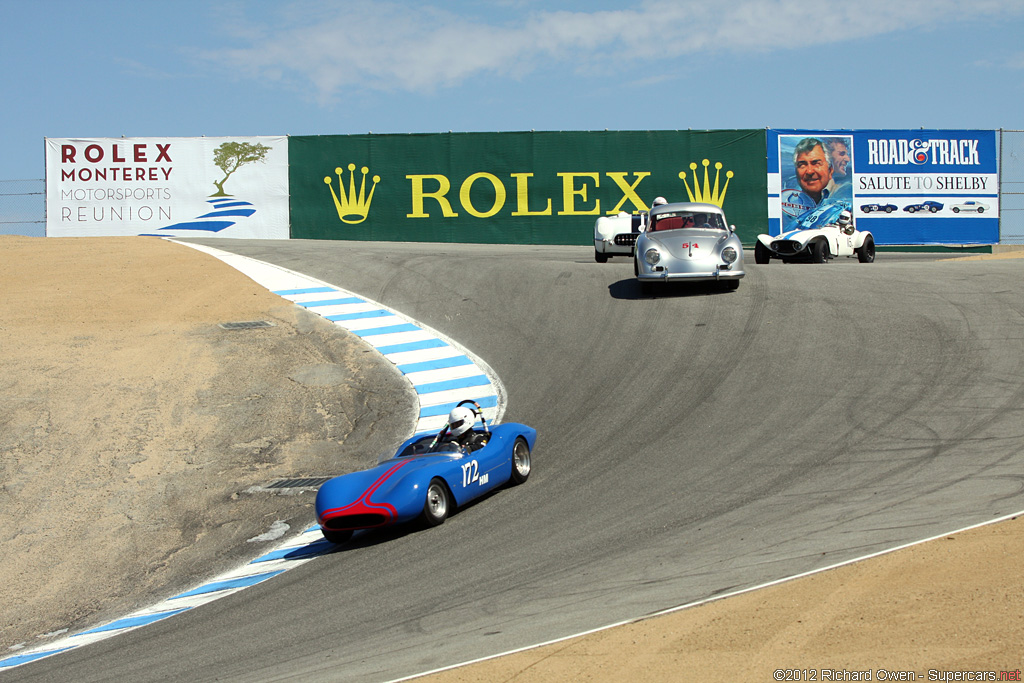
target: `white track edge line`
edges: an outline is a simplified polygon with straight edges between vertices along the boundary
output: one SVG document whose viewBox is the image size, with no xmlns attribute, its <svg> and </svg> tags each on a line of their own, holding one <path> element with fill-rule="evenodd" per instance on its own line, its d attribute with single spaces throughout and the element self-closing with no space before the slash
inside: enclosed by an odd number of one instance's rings
<svg viewBox="0 0 1024 683">
<path fill-rule="evenodd" d="M 960 533 L 1024 516 L 1024 510 L 922 539 L 847 560 L 824 567 L 777 579 L 764 583 L 662 610 L 536 644 L 522 647 L 504 652 L 387 681 L 386 683 L 399 683 L 527 651 L 540 648 L 616 628 L 645 621 L 695 607 L 767 588 L 892 553 Z"/>
</svg>

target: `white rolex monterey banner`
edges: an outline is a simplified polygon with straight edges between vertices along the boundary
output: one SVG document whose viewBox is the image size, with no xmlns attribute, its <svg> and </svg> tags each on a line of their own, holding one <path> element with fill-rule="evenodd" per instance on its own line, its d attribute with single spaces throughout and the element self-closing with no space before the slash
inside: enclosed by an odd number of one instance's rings
<svg viewBox="0 0 1024 683">
<path fill-rule="evenodd" d="M 46 138 L 46 236 L 113 236 L 142 235 L 288 239 L 289 235 L 288 142 L 286 136 L 261 136 L 257 137 L 145 138 Z"/>
</svg>

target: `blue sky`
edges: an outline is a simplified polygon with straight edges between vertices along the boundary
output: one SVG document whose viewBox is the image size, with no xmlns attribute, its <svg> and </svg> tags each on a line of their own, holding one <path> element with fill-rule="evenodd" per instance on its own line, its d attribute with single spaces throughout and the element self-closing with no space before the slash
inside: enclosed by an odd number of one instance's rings
<svg viewBox="0 0 1024 683">
<path fill-rule="evenodd" d="M 1 180 L 44 177 L 44 137 L 307 135 L 379 132 L 730 128 L 1024 128 L 1024 0 L 819 0 L 762 0 L 574 3 L 555 0 L 477 0 L 473 2 L 176 0 L 172 2 L 101 0 L 0 0 L 0 92 Z"/>
</svg>

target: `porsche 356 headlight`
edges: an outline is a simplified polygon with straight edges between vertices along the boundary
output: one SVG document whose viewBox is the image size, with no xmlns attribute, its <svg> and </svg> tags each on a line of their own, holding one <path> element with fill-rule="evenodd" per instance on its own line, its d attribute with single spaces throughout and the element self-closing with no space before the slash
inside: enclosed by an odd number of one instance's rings
<svg viewBox="0 0 1024 683">
<path fill-rule="evenodd" d="M 722 258 L 726 263 L 731 264 L 737 260 L 737 252 L 735 248 L 730 246 L 723 249 L 721 254 Z"/>
<path fill-rule="evenodd" d="M 660 252 L 655 248 L 651 248 L 646 251 L 644 255 L 644 259 L 648 264 L 653 266 L 660 262 L 661 258 Z"/>
</svg>

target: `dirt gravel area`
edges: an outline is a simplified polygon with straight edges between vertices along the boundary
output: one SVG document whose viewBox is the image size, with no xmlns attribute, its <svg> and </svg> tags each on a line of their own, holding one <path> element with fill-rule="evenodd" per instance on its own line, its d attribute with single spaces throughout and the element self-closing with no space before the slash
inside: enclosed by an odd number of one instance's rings
<svg viewBox="0 0 1024 683">
<path fill-rule="evenodd" d="M 906 680 L 931 681 L 1020 681 L 1024 660 L 1024 586 L 1020 571 L 1024 548 L 1024 520 L 1014 519 L 963 532 L 823 572 L 599 632 L 417 679 L 425 683 L 544 682 L 682 681 L 725 682 Z"/>
<path fill-rule="evenodd" d="M 0 489 L 0 656 L 53 639 L 62 631 L 96 625 L 173 594 L 267 550 L 266 542 L 247 542 L 285 524 L 294 532 L 312 521 L 312 495 L 278 496 L 252 490 L 280 478 L 337 474 L 364 466 L 412 428 L 414 398 L 393 368 L 354 337 L 266 291 L 223 263 L 188 247 L 153 238 L 0 238 Z M 1024 584 L 1019 570 L 1024 552 L 1024 521 L 1014 519 L 748 593 L 424 678 L 436 681 L 542 681 L 1001 680 L 1019 680 L 1024 650 Z M 270 320 L 274 327 L 227 331 L 220 322 Z"/>
<path fill-rule="evenodd" d="M 0 236 L 0 475 L 0 656 L 42 643 L 63 631 L 102 623 L 176 593 L 271 549 L 274 539 L 246 542 L 273 531 L 299 532 L 313 521 L 313 493 L 286 496 L 251 490 L 282 478 L 327 476 L 366 467 L 392 443 L 410 434 L 416 419 L 414 393 L 395 368 L 353 335 L 273 294 L 215 258 L 191 248 L 156 238 L 39 238 Z M 221 322 L 269 321 L 272 328 L 226 330 Z"/>
</svg>

